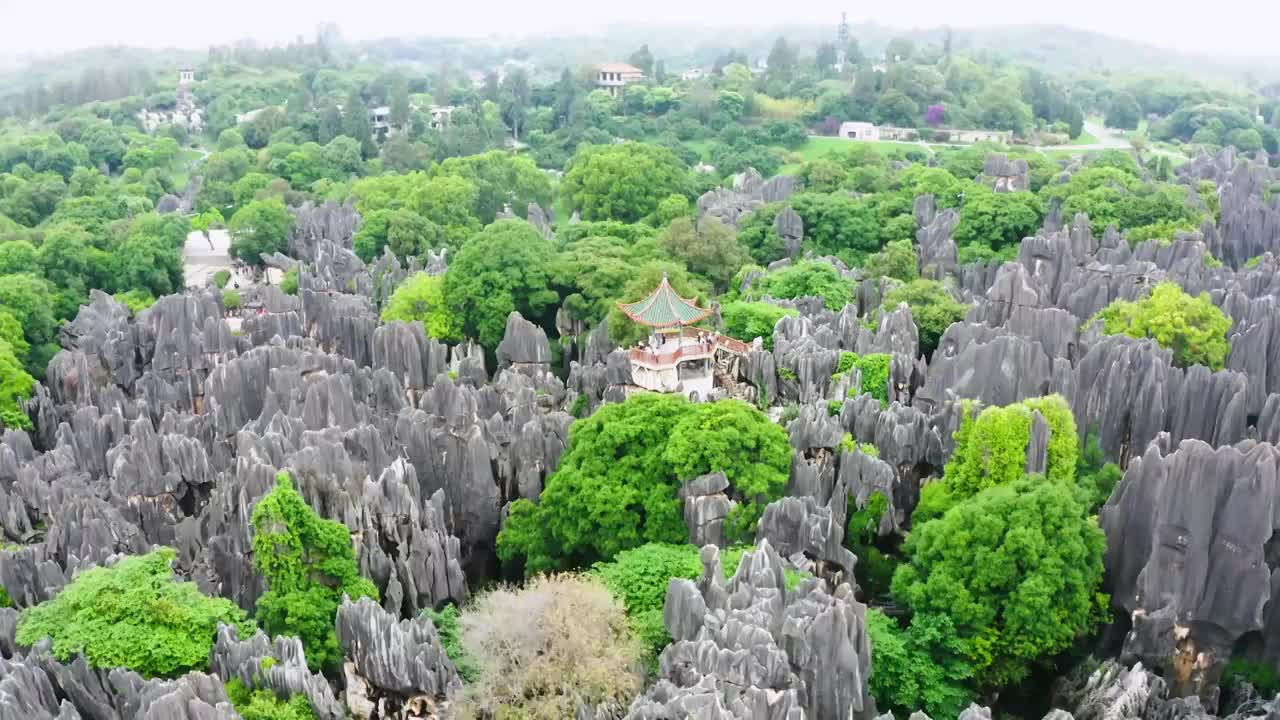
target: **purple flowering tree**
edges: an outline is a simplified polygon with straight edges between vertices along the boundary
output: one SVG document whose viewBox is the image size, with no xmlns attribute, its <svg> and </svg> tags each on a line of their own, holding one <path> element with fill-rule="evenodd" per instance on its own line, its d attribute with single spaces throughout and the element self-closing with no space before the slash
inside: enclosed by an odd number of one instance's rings
<svg viewBox="0 0 1280 720">
<path fill-rule="evenodd" d="M 935 104 L 929 106 L 925 113 L 925 119 L 926 123 L 934 127 L 941 125 L 945 119 L 945 108 L 943 104 Z"/>
</svg>

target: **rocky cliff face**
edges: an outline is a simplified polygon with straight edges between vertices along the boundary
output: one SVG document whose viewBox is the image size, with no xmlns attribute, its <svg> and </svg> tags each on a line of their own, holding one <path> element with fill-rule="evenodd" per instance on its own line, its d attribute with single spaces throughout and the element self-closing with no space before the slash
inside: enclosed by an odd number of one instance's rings
<svg viewBox="0 0 1280 720">
<path fill-rule="evenodd" d="M 877 713 L 866 686 L 870 665 L 870 647 L 864 619 L 865 607 L 855 600 L 850 586 L 842 584 L 830 594 L 821 581 L 812 578 L 793 591 L 785 589 L 784 562 L 767 540 L 760 540 L 755 550 L 744 555 L 735 575 L 725 584 L 716 547 L 707 545 L 701 553 L 705 573 L 697 583 L 673 578 L 668 589 L 664 613 L 666 627 L 674 639 L 659 659 L 661 679 L 633 704 L 627 717 L 633 720 L 681 717 L 799 720 L 810 718 L 871 718 Z"/>
</svg>

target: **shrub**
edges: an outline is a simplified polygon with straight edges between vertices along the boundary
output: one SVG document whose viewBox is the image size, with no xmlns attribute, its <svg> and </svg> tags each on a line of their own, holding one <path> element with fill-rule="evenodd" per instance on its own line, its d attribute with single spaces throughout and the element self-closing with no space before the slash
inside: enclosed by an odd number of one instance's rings
<svg viewBox="0 0 1280 720">
<path fill-rule="evenodd" d="M 588 405 L 587 395 L 579 393 L 570 408 L 569 414 L 576 419 L 581 419 L 587 411 Z"/>
<path fill-rule="evenodd" d="M 840 377 L 855 367 L 859 369 L 861 378 L 860 392 L 850 389 L 850 397 L 860 393 L 869 394 L 880 402 L 882 407 L 887 407 L 889 395 L 888 390 L 891 359 L 890 355 L 882 353 L 869 354 L 861 356 L 850 352 L 842 352 L 834 377 Z"/>
<path fill-rule="evenodd" d="M 758 280 L 756 286 L 752 288 L 752 295 L 756 297 L 768 296 L 781 299 L 792 299 L 802 297 L 820 297 L 828 309 L 838 311 L 851 301 L 852 295 L 852 283 L 847 280 L 830 264 L 816 261 L 803 261 L 767 274 Z"/>
<path fill-rule="evenodd" d="M 950 325 L 963 319 L 969 308 L 967 304 L 956 301 L 940 282 L 926 280 L 916 280 L 889 291 L 885 294 L 881 308 L 881 312 L 892 312 L 903 302 L 910 307 L 913 320 L 918 330 L 920 352 L 927 358 L 936 349 L 942 335 Z"/>
<path fill-rule="evenodd" d="M 459 609 L 451 604 L 439 611 L 428 608 L 423 610 L 422 615 L 430 619 L 435 626 L 446 654 L 455 665 L 461 678 L 468 683 L 473 682 L 479 675 L 479 670 L 471 656 L 467 654 L 461 643 L 461 626 Z"/>
<path fill-rule="evenodd" d="M 115 299 L 128 307 L 131 312 L 135 315 L 148 308 L 155 303 L 155 298 L 145 290 L 135 289 L 122 293 L 118 293 L 113 296 Z"/>
<path fill-rule="evenodd" d="M 649 543 L 620 553 L 612 561 L 596 563 L 591 571 L 624 606 L 636 636 L 641 642 L 649 660 L 653 660 L 671 640 L 664 623 L 663 612 L 668 584 L 673 577 L 695 580 L 701 577 L 703 570 L 697 545 L 687 544 Z M 735 574 L 744 552 L 752 550 L 752 546 L 740 545 L 721 550 L 722 571 L 726 580 Z M 806 575 L 793 570 L 786 570 L 786 584 L 788 589 L 796 588 Z"/>
<path fill-rule="evenodd" d="M 344 594 L 354 599 L 365 596 L 378 598 L 377 588 L 369 581 L 359 576 L 349 531 L 341 523 L 320 518 L 294 489 L 288 472 L 277 474 L 275 487 L 257 503 L 252 516 L 254 561 L 255 569 L 266 579 L 267 591 L 257 600 L 256 617 L 270 635 L 294 635 L 302 641 L 310 668 L 314 671 L 331 668 L 342 658 L 334 627 L 334 617 Z"/>
<path fill-rule="evenodd" d="M 888 242 L 880 251 L 868 256 L 864 269 L 871 278 L 888 277 L 907 282 L 918 279 L 917 260 L 913 246 L 910 240 L 904 239 Z"/>
<path fill-rule="evenodd" d="M 1265 662 L 1257 662 L 1236 658 L 1229 661 L 1223 672 L 1221 684 L 1224 688 L 1232 688 L 1242 681 L 1250 683 L 1261 697 L 1273 697 L 1280 689 L 1280 676 L 1272 665 Z"/>
<path fill-rule="evenodd" d="M 233 625 L 244 638 L 254 633 L 252 624 L 246 621 L 244 612 L 227 599 L 205 597 L 192 582 L 174 582 L 170 565 L 177 553 L 168 547 L 144 555 L 125 558 L 110 567 L 100 567 L 84 571 L 54 597 L 23 612 L 15 635 L 18 643 L 28 647 L 46 637 L 51 638 L 53 653 L 61 662 L 69 662 L 74 655 L 83 655 L 91 666 L 105 668 L 126 667 L 146 677 L 174 677 L 206 665 L 219 623 Z"/>
<path fill-rule="evenodd" d="M 850 497 L 847 502 L 846 546 L 858 557 L 855 573 L 858 584 L 874 597 L 887 595 L 899 561 L 887 555 L 875 546 L 880 521 L 888 509 L 888 499 L 882 494 L 878 492 L 872 494 L 865 506 L 861 509 L 857 508 L 854 497 Z M 860 448 L 865 454 L 875 456 L 874 447 L 865 445 Z"/>
<path fill-rule="evenodd" d="M 238 678 L 234 678 L 225 684 L 226 694 L 242 720 L 315 720 L 315 716 L 307 697 L 302 694 L 291 695 L 288 700 L 280 700 L 272 691 L 264 689 L 252 690 L 244 685 Z"/>
<path fill-rule="evenodd" d="M 1011 484 L 994 486 L 953 507 L 941 518 L 915 527 L 903 548 L 910 562 L 898 568 L 892 582 L 893 597 L 913 613 L 913 625 L 948 620 L 954 626 L 963 657 L 973 666 L 978 685 L 987 689 L 1024 681 L 1034 661 L 1066 649 L 1079 636 L 1092 629 L 1106 614 L 1107 598 L 1098 592 L 1102 578 L 1105 538 L 1072 486 L 1028 477 Z"/>
<path fill-rule="evenodd" d="M 957 656 L 962 648 L 948 619 L 938 616 L 921 620 L 905 630 L 879 610 L 870 608 L 866 613 L 866 623 L 871 645 L 873 671 L 870 680 L 870 690 L 881 711 L 891 711 L 900 717 L 921 710 L 934 717 L 958 716 L 971 700 L 971 693 L 965 685 L 972 674 L 972 668 Z"/>
<path fill-rule="evenodd" d="M 398 321 L 409 322 L 420 321 L 430 337 L 445 340 L 453 340 L 458 338 L 458 323 L 444 300 L 444 277 L 419 273 L 402 282 L 391 295 L 381 313 L 381 321 L 386 322 Z"/>
<path fill-rule="evenodd" d="M 955 449 L 944 470 L 946 482 L 957 499 L 967 498 L 989 487 L 1012 482 L 1022 477 L 1026 469 L 1026 449 L 1029 442 L 1034 410 L 1038 411 L 1048 423 L 1051 434 L 1047 451 L 1046 477 L 1052 481 L 1074 484 L 1079 451 L 1076 427 L 1071 409 L 1059 394 L 1001 407 L 988 407 L 975 417 L 971 406 L 967 407 L 955 436 Z"/>
<path fill-rule="evenodd" d="M 1116 464 L 1107 462 L 1095 434 L 1090 434 L 1081 448 L 1077 483 L 1091 513 L 1094 514 L 1107 502 L 1115 488 L 1123 476 L 1123 472 Z"/>
<path fill-rule="evenodd" d="M 1217 370 L 1223 369 L 1229 347 L 1226 338 L 1231 322 L 1222 310 L 1213 305 L 1206 293 L 1194 298 L 1186 293 L 1174 282 L 1162 282 L 1156 286 L 1148 297 L 1135 302 L 1120 300 L 1113 302 L 1097 314 L 1094 319 L 1102 322 L 1104 333 L 1111 335 L 1124 334 L 1132 337 L 1153 339 L 1161 346 L 1172 351 L 1174 363 L 1181 368 L 1199 364 Z"/>
<path fill-rule="evenodd" d="M 725 334 L 737 339 L 750 343 L 757 337 L 762 338 L 765 349 L 773 351 L 773 331 L 777 323 L 782 317 L 798 315 L 798 311 L 763 302 L 729 302 L 720 309 Z"/>
<path fill-rule="evenodd" d="M 217 270 L 213 277 L 213 281 L 216 287 L 220 289 L 225 288 L 229 282 L 231 277 L 231 272 L 225 269 Z"/>
<path fill-rule="evenodd" d="M 223 290 L 222 297 L 224 308 L 229 311 L 239 309 L 241 305 L 241 298 L 238 292 L 234 290 Z"/>
<path fill-rule="evenodd" d="M 288 295 L 297 295 L 298 291 L 298 270 L 295 268 L 286 272 L 282 278 L 280 287 L 282 292 Z"/>
<path fill-rule="evenodd" d="M 677 491 L 684 480 L 713 471 L 723 471 L 731 483 L 729 494 L 740 502 L 726 528 L 730 538 L 749 535 L 763 506 L 781 494 L 789 473 L 791 455 L 785 432 L 752 406 L 733 400 L 694 405 L 678 396 L 645 393 L 632 396 L 624 402 L 606 404 L 591 416 L 571 425 L 569 447 L 555 472 L 548 479 L 538 504 L 523 499 L 514 502 L 498 539 L 498 555 L 505 563 L 524 558 L 526 574 L 560 568 L 585 566 L 646 542 L 683 542 L 687 535 Z"/>
<path fill-rule="evenodd" d="M 462 617 L 462 648 L 479 663 L 479 675 L 458 703 L 460 718 L 518 718 L 530 720 L 560 720 L 576 716 L 579 706 L 609 705 L 623 711 L 644 685 L 639 669 L 640 646 L 633 637 L 624 611 L 603 585 L 585 576 L 564 575 L 532 579 L 523 589 L 496 589 L 474 599 Z"/>
</svg>

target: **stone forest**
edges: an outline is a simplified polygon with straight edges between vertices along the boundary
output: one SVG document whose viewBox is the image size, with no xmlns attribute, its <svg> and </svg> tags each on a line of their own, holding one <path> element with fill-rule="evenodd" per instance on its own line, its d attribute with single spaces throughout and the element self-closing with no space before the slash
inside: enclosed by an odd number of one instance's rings
<svg viewBox="0 0 1280 720">
<path fill-rule="evenodd" d="M 1007 57 L 930 33 L 884 37 L 842 23 L 811 40 L 776 37 L 694 53 L 611 38 L 617 57 L 572 58 L 557 44 L 350 43 L 330 27 L 286 47 L 212 47 L 205 51 L 67 56 L 0 83 L 0 720 L 406 720 L 417 717 L 504 720 L 1160 720 L 1280 717 L 1280 506 L 1280 81 L 1174 78 L 1119 65 L 1105 77 L 1068 65 L 1046 72 L 1007 46 Z"/>
</svg>

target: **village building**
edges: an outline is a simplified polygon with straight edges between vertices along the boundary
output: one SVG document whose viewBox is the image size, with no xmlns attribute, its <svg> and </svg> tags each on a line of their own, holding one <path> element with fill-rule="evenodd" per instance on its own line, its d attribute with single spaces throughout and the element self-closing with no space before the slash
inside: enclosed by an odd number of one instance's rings
<svg viewBox="0 0 1280 720">
<path fill-rule="evenodd" d="M 683 72 L 681 75 L 681 79 L 686 82 L 700 80 L 706 75 L 705 71 L 701 68 L 693 68 Z"/>
<path fill-rule="evenodd" d="M 392 131 L 391 114 L 391 110 L 389 106 L 379 106 L 369 110 L 369 118 L 374 137 L 379 140 L 383 140 L 387 138 Z"/>
<path fill-rule="evenodd" d="M 680 393 L 695 400 L 709 399 L 715 386 L 718 366 L 731 364 L 750 350 L 750 345 L 716 332 L 691 328 L 712 314 L 711 310 L 698 307 L 694 301 L 679 297 L 665 276 L 658 287 L 646 299 L 633 303 L 619 303 L 618 307 L 632 321 L 653 329 L 649 339 L 628 351 L 633 383 L 642 389 L 666 393 Z"/>
<path fill-rule="evenodd" d="M 439 131 L 444 129 L 450 124 L 453 111 L 455 110 L 455 106 L 448 106 L 432 105 L 429 109 L 431 119 L 429 125 L 431 129 Z"/>
<path fill-rule="evenodd" d="M 890 126 L 878 126 L 872 123 L 856 121 L 842 122 L 837 133 L 839 137 L 853 140 L 876 141 L 921 142 L 920 130 L 914 128 L 906 128 Z M 933 131 L 932 142 L 942 143 L 971 144 L 982 142 L 993 142 L 1008 145 L 1013 139 L 1013 133 L 1009 131 L 976 129 L 960 129 L 938 128 Z"/>
<path fill-rule="evenodd" d="M 876 141 L 880 140 L 880 135 L 879 128 L 875 125 L 868 122 L 847 121 L 840 124 L 838 133 L 839 137 L 848 139 L 869 140 Z"/>
<path fill-rule="evenodd" d="M 623 92 L 626 85 L 641 82 L 646 77 L 643 71 L 627 63 L 605 63 L 597 68 L 596 86 L 609 92 L 612 96 L 617 97 Z"/>
</svg>

